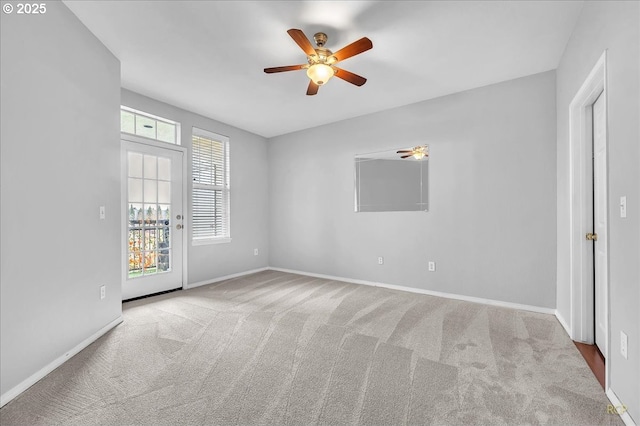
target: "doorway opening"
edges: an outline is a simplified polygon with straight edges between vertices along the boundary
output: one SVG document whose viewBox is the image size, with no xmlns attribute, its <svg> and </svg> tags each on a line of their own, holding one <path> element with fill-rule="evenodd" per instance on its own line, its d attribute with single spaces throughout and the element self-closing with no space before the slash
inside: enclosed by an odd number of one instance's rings
<svg viewBox="0 0 640 426">
<path fill-rule="evenodd" d="M 585 348 L 592 361 L 600 355 L 604 370 L 604 389 L 608 389 L 608 368 L 605 361 L 608 357 L 609 337 L 608 286 L 608 246 L 607 143 L 607 124 L 606 55 L 605 51 L 577 93 L 570 105 L 570 238 L 571 339 L 590 348 L 576 344 L 583 354 Z"/>
</svg>

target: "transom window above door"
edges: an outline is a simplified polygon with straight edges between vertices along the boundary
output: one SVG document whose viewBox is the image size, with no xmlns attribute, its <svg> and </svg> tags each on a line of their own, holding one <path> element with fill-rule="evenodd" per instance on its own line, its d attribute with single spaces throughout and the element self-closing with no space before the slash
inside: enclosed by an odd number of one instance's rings
<svg viewBox="0 0 640 426">
<path fill-rule="evenodd" d="M 121 132 L 135 135 L 162 142 L 180 145 L 180 124 L 174 121 L 156 116 L 129 108 L 121 105 Z"/>
</svg>

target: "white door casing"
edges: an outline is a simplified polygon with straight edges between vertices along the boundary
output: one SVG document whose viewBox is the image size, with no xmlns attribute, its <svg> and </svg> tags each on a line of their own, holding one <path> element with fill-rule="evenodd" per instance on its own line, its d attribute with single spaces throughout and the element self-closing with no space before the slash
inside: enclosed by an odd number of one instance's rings
<svg viewBox="0 0 640 426">
<path fill-rule="evenodd" d="M 147 142 L 142 143 L 135 138 L 127 136 L 129 140 L 122 139 L 122 175 L 123 248 L 124 262 L 122 284 L 122 296 L 123 300 L 183 287 L 184 229 L 183 175 L 183 153 L 181 149 L 172 149 L 159 143 Z"/>
<path fill-rule="evenodd" d="M 607 165 L 606 132 L 605 97 L 601 95 L 593 105 L 593 181 L 594 189 L 593 194 L 594 200 L 593 215 L 594 233 L 598 236 L 594 242 L 595 294 L 595 342 L 603 354 L 606 354 L 607 340 L 607 292 L 608 262 L 607 243 L 608 239 L 607 228 Z"/>
</svg>

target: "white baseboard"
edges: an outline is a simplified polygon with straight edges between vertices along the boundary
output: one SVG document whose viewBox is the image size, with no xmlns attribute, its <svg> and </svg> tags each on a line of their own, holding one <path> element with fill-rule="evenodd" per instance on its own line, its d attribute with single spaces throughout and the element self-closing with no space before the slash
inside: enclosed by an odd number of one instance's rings
<svg viewBox="0 0 640 426">
<path fill-rule="evenodd" d="M 72 357 L 77 354 L 110 330 L 119 324 L 123 322 L 123 318 L 121 314 L 120 316 L 84 340 L 61 356 L 57 358 L 35 373 L 17 385 L 0 396 L 0 407 L 4 406 L 23 392 L 43 378 Z"/>
<path fill-rule="evenodd" d="M 256 269 L 247 271 L 241 272 L 220 277 L 198 282 L 186 285 L 183 289 L 190 289 L 226 280 L 243 276 L 260 272 L 270 269 L 271 268 L 266 267 Z"/>
<path fill-rule="evenodd" d="M 309 276 L 314 277 L 352 283 L 385 288 L 409 292 L 465 301 L 513 309 L 523 310 L 546 314 L 555 315 L 555 309 L 534 306 L 494 300 L 434 291 L 416 288 L 375 282 L 334 276 L 307 272 L 274 267 L 268 267 L 271 270 Z"/>
<path fill-rule="evenodd" d="M 560 323 L 570 338 L 572 338 L 571 331 L 569 326 L 564 318 L 557 309 L 554 312 L 554 313 L 557 319 Z"/>
<path fill-rule="evenodd" d="M 637 426 L 629 414 L 625 406 L 621 402 L 611 388 L 606 391 L 606 395 L 612 404 L 617 413 L 619 414 L 621 419 L 622 419 L 626 426 Z"/>
</svg>

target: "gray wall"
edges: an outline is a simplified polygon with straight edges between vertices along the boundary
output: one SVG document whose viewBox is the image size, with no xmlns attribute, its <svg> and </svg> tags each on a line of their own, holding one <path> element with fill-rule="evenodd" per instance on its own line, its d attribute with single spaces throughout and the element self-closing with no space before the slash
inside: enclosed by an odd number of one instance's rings
<svg viewBox="0 0 640 426">
<path fill-rule="evenodd" d="M 609 186 L 610 328 L 611 332 L 609 365 L 611 369 L 610 382 L 611 388 L 628 408 L 630 414 L 636 423 L 640 423 L 640 317 L 638 308 L 640 275 L 639 265 L 640 253 L 640 182 L 639 161 L 640 131 L 639 127 L 640 107 L 640 28 L 640 2 L 590 1 L 585 4 L 557 71 L 557 99 L 558 225 L 558 312 L 570 322 L 569 251 L 569 105 L 580 87 L 604 51 L 608 50 L 608 100 Z M 620 330 L 628 335 L 628 359 L 624 359 L 620 354 Z M 620 218 L 618 204 L 621 195 L 627 195 L 627 219 Z"/>
<path fill-rule="evenodd" d="M 5 393 L 76 346 L 121 315 L 120 273 L 120 200 L 119 111 L 120 63 L 79 21 L 61 2 L 47 2 L 47 12 L 43 15 L 1 14 L 1 236 L 0 333 L 0 393 Z M 106 300 L 99 300 L 100 284 L 107 285 Z M 99 205 L 106 206 L 107 220 L 99 220 Z"/>
<path fill-rule="evenodd" d="M 555 72 L 552 71 L 270 139 L 269 143 L 270 261 L 271 266 L 550 308 L 555 308 L 556 286 L 556 125 Z M 429 212 L 354 213 L 354 154 L 415 146 L 429 143 Z M 427 272 L 428 260 L 437 261 L 437 272 Z M 386 264 L 377 266 L 377 256 L 383 256 Z"/>
<path fill-rule="evenodd" d="M 228 243 L 192 246 L 190 236 L 186 245 L 188 252 L 188 283 L 193 284 L 206 282 L 215 278 L 268 266 L 268 182 L 267 147 L 265 138 L 225 124 L 123 89 L 122 94 L 122 104 L 126 106 L 176 121 L 181 122 L 181 144 L 188 149 L 188 176 L 191 176 L 191 143 L 192 127 L 196 127 L 226 136 L 230 138 L 230 170 L 231 214 L 230 221 L 232 242 Z M 189 207 L 192 202 L 192 186 L 187 183 Z M 254 257 L 254 248 L 259 248 L 259 255 Z M 193 223 L 189 214 L 189 227 Z"/>
</svg>

